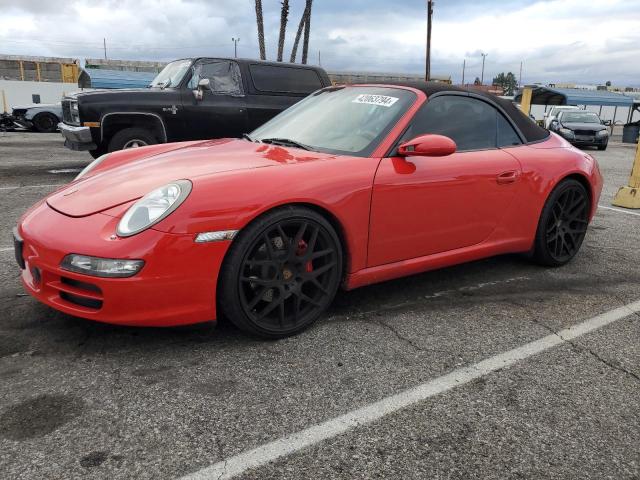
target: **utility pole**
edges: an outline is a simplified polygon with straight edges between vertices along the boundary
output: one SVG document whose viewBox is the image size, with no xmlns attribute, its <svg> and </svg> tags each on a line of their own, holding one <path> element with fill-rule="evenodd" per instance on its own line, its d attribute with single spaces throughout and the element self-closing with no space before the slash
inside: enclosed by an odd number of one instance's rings
<svg viewBox="0 0 640 480">
<path fill-rule="evenodd" d="M 465 82 L 465 75 L 466 63 L 466 59 L 463 59 L 462 79 L 462 82 L 461 84 L 464 88 Z"/>
<path fill-rule="evenodd" d="M 234 43 L 234 57 L 237 58 L 237 45 L 240 40 L 240 38 L 232 38 L 232 40 Z"/>
<path fill-rule="evenodd" d="M 519 76 L 518 87 L 521 87 L 522 83 L 522 77 L 523 63 L 521 60 L 520 67 L 520 71 Z"/>
<path fill-rule="evenodd" d="M 432 26 L 433 4 L 433 0 L 427 0 L 427 27 L 426 50 L 426 68 L 425 77 L 426 81 L 430 81 L 430 75 L 431 67 L 430 63 L 431 53 L 431 36 Z"/>
<path fill-rule="evenodd" d="M 481 54 L 483 58 L 482 65 L 481 84 L 482 86 L 484 83 L 484 74 L 485 62 L 486 56 L 488 56 L 489 55 L 485 53 L 481 53 Z"/>
<path fill-rule="evenodd" d="M 106 38 L 103 38 L 103 39 L 104 56 L 105 60 L 107 60 L 106 41 Z"/>
</svg>

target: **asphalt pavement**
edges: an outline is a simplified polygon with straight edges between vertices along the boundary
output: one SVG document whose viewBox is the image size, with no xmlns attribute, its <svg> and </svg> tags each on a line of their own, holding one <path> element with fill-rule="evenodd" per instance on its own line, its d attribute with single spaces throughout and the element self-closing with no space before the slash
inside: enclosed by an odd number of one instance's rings
<svg viewBox="0 0 640 480">
<path fill-rule="evenodd" d="M 238 478 L 269 479 L 329 478 L 482 479 L 640 479 L 640 318 L 634 305 L 640 298 L 640 214 L 600 208 L 577 258 L 559 270 L 542 268 L 517 255 L 498 257 L 341 293 L 329 313 L 308 331 L 286 340 L 266 341 L 248 337 L 226 324 L 165 329 L 116 327 L 74 318 L 51 310 L 23 293 L 11 246 L 10 229 L 27 207 L 76 175 L 91 159 L 88 154 L 66 150 L 58 134 L 0 133 L 0 479 L 45 479 L 217 478 L 237 469 Z M 598 159 L 606 181 L 600 205 L 608 208 L 617 188 L 627 182 L 635 147 L 613 142 L 606 152 L 588 151 Z M 583 331 L 574 327 L 624 306 L 632 305 L 601 328 Z M 436 389 L 398 409 L 395 398 L 406 399 L 406 391 L 425 385 Z M 481 370 L 488 360 L 506 358 L 513 351 L 527 352 L 503 367 Z M 544 338 L 557 339 L 541 350 L 530 349 Z M 342 429 L 342 418 L 353 414 L 354 424 Z M 563 338 L 563 331 L 579 332 L 578 336 Z"/>
</svg>

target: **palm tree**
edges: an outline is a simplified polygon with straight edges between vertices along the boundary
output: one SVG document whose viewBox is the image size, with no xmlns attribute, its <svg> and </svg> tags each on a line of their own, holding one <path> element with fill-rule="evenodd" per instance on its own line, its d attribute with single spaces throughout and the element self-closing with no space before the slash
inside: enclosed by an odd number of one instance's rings
<svg viewBox="0 0 640 480">
<path fill-rule="evenodd" d="M 302 59 L 302 64 L 306 64 L 307 62 L 308 51 L 310 31 L 311 7 L 312 0 L 307 0 L 307 8 L 305 9 L 307 12 L 305 23 L 304 38 L 303 44 Z"/>
<path fill-rule="evenodd" d="M 289 8 L 289 0 L 283 0 L 282 3 L 281 13 L 280 28 L 278 47 L 277 61 L 281 62 L 283 58 L 283 54 L 284 46 L 286 31 L 286 26 L 288 18 Z"/>
<path fill-rule="evenodd" d="M 291 54 L 290 61 L 292 63 L 294 63 L 297 55 L 297 51 L 300 39 L 302 35 L 303 29 L 305 27 L 307 20 L 310 16 L 312 3 L 312 0 L 306 0 L 306 4 L 299 24 L 294 43 Z"/>
<path fill-rule="evenodd" d="M 262 0 L 255 0 L 255 5 L 257 25 L 259 46 L 260 52 L 260 57 L 262 60 L 266 60 L 265 40 L 264 35 L 263 11 L 262 8 Z"/>
</svg>

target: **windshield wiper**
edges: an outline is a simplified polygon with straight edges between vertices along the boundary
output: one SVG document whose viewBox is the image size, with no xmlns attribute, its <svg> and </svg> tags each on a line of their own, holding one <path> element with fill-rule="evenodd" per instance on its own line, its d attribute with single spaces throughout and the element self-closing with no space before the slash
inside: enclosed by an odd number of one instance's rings
<svg viewBox="0 0 640 480">
<path fill-rule="evenodd" d="M 284 146 L 288 146 L 298 148 L 305 150 L 312 150 L 312 148 L 308 146 L 293 140 L 284 138 L 268 138 L 266 139 L 261 139 L 262 143 L 272 144 Z"/>
<path fill-rule="evenodd" d="M 255 141 L 249 134 L 245 133 L 243 133 L 242 136 L 242 138 L 247 140 L 251 142 L 255 142 Z"/>
</svg>

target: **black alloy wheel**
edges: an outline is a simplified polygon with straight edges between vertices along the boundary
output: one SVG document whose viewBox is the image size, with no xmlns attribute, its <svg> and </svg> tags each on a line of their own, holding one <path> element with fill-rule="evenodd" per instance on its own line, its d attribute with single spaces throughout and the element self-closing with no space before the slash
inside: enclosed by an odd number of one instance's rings
<svg viewBox="0 0 640 480">
<path fill-rule="evenodd" d="M 298 207 L 286 207 L 271 212 L 255 221 L 242 231 L 234 241 L 224 264 L 219 284 L 219 304 L 222 311 L 236 326 L 251 333 L 270 338 L 280 338 L 300 332 L 318 319 L 331 303 L 339 286 L 342 274 L 342 254 L 339 240 L 333 228 L 326 219 L 314 211 Z"/>
<path fill-rule="evenodd" d="M 584 186 L 576 180 L 569 179 L 562 182 L 554 189 L 546 203 L 541 216 L 536 237 L 536 246 L 534 256 L 539 263 L 550 266 L 562 266 L 571 260 L 579 250 L 586 235 L 589 220 L 590 206 L 589 196 Z"/>
</svg>

